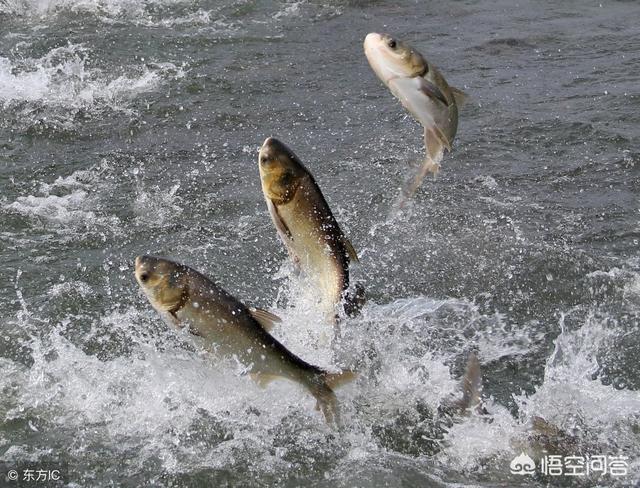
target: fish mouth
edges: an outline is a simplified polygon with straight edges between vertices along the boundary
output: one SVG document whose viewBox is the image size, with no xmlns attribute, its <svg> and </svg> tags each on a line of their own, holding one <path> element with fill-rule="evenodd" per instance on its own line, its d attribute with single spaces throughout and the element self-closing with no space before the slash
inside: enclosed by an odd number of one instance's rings
<svg viewBox="0 0 640 488">
<path fill-rule="evenodd" d="M 274 146 L 275 139 L 271 136 L 266 138 L 261 146 L 258 151 L 258 158 L 259 166 L 262 168 L 263 165 L 267 164 L 270 159 L 271 155 L 270 149 Z"/>
<path fill-rule="evenodd" d="M 148 256 L 140 255 L 135 258 L 134 262 L 135 270 L 135 276 L 137 280 L 141 285 L 148 281 L 149 273 L 147 272 L 145 264 Z"/>
<path fill-rule="evenodd" d="M 364 46 L 365 50 L 374 46 L 382 41 L 382 35 L 378 33 L 373 32 L 368 34 L 367 34 L 364 40 Z"/>
<path fill-rule="evenodd" d="M 371 56 L 375 54 L 373 53 L 378 50 L 380 45 L 382 42 L 382 34 L 372 32 L 367 35 L 364 40 L 363 45 L 366 57 L 371 60 Z"/>
<path fill-rule="evenodd" d="M 259 150 L 259 156 L 265 156 L 270 157 L 270 151 L 276 151 L 279 144 L 282 144 L 275 138 L 271 136 L 265 139 L 262 145 Z"/>
<path fill-rule="evenodd" d="M 270 161 L 278 158 L 279 155 L 284 154 L 290 155 L 291 153 L 290 149 L 283 143 L 275 137 L 270 136 L 266 138 L 261 147 L 259 151 L 259 161 L 261 165 Z"/>
</svg>

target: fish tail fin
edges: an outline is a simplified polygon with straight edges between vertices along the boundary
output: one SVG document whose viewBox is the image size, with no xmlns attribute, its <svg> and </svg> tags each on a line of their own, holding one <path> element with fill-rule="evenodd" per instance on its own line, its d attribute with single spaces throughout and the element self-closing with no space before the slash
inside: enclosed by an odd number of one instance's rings
<svg viewBox="0 0 640 488">
<path fill-rule="evenodd" d="M 445 148 L 451 151 L 451 147 L 443 133 L 435 127 L 433 128 L 425 128 L 424 135 L 426 154 L 421 166 L 418 171 L 404 188 L 402 194 L 399 204 L 399 208 L 403 208 L 408 200 L 412 197 L 420 186 L 427 174 L 432 173 L 435 177 L 439 171 Z"/>
<path fill-rule="evenodd" d="M 337 373 L 324 373 L 323 376 L 324 382 L 328 387 L 332 389 L 336 389 L 341 387 L 357 378 L 357 372 L 350 370 L 344 370 Z"/>
<path fill-rule="evenodd" d="M 465 373 L 462 379 L 461 385 L 463 394 L 462 398 L 459 402 L 459 407 L 463 410 L 467 410 L 480 404 L 481 399 L 482 383 L 480 365 L 476 353 L 472 351 L 468 358 Z"/>
<path fill-rule="evenodd" d="M 428 155 L 427 154 L 420 168 L 407 185 L 403 189 L 400 201 L 398 205 L 399 208 L 403 208 L 408 200 L 412 198 L 428 173 L 432 173 L 435 177 L 439 171 L 440 167 L 440 161 L 442 156 L 435 160 Z"/>
<path fill-rule="evenodd" d="M 339 387 L 355 379 L 357 375 L 354 371 L 348 370 L 344 370 L 337 373 L 324 372 L 315 376 L 310 388 L 310 391 L 317 401 L 316 408 L 322 412 L 328 425 L 332 426 L 341 427 L 339 404 L 334 389 Z"/>
<path fill-rule="evenodd" d="M 340 421 L 339 406 L 337 398 L 334 392 L 326 382 L 323 374 L 317 376 L 310 387 L 310 391 L 316 400 L 316 409 L 322 412 L 326 422 L 330 426 L 340 426 Z"/>
</svg>

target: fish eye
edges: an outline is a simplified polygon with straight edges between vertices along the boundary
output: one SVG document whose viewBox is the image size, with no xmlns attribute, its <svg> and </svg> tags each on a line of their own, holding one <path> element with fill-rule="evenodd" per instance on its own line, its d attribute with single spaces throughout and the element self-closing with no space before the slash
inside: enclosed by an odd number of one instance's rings
<svg viewBox="0 0 640 488">
<path fill-rule="evenodd" d="M 396 39 L 390 38 L 387 42 L 388 47 L 392 49 L 395 49 L 397 44 L 395 40 Z"/>
<path fill-rule="evenodd" d="M 267 164 L 268 162 L 268 158 L 266 156 L 262 156 L 260 159 L 260 163 L 263 164 Z"/>
<path fill-rule="evenodd" d="M 139 279 L 140 277 L 140 281 L 144 282 L 143 283 L 147 282 L 149 278 L 149 274 L 145 272 L 143 273 L 141 273 Z"/>
</svg>

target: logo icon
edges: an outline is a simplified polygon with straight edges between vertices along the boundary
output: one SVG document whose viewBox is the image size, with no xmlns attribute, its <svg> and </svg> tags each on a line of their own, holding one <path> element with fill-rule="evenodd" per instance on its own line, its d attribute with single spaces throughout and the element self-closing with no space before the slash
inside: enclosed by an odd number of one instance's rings
<svg viewBox="0 0 640 488">
<path fill-rule="evenodd" d="M 533 459 L 523 452 L 521 454 L 513 459 L 510 464 L 510 470 L 512 474 L 527 475 L 531 475 L 535 473 L 536 465 Z"/>
</svg>

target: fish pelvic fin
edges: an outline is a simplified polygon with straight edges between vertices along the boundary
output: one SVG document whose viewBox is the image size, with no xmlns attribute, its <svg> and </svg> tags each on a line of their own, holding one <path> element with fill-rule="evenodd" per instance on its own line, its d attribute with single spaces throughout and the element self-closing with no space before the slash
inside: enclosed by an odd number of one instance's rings
<svg viewBox="0 0 640 488">
<path fill-rule="evenodd" d="M 286 224 L 279 214 L 276 204 L 271 200 L 267 198 L 267 205 L 268 209 L 273 221 L 276 228 L 284 239 L 294 240 L 291 232 Z"/>
<path fill-rule="evenodd" d="M 451 152 L 451 143 L 445 134 L 435 125 L 425 128 L 424 135 L 425 147 L 426 147 L 428 156 L 435 160 L 439 161 L 442 157 L 444 148 Z"/>
<path fill-rule="evenodd" d="M 467 101 L 469 97 L 466 93 L 461 90 L 457 88 L 449 86 L 451 87 L 449 87 L 453 96 L 457 106 L 460 107 L 464 105 Z"/>
<path fill-rule="evenodd" d="M 266 310 L 258 308 L 253 307 L 249 307 L 249 311 L 253 318 L 269 333 L 274 327 L 276 323 L 282 322 L 282 319 L 276 315 Z"/>
<path fill-rule="evenodd" d="M 477 356 L 475 352 L 471 352 L 467 361 L 465 373 L 462 379 L 461 386 L 463 394 L 462 398 L 458 403 L 459 409 L 466 410 L 479 405 L 481 400 L 482 382 L 480 366 Z"/>
</svg>

